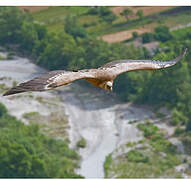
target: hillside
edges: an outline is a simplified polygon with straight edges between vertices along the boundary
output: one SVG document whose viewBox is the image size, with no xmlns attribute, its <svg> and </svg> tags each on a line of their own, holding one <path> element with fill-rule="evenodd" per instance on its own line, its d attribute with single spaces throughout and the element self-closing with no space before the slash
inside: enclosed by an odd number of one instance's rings
<svg viewBox="0 0 191 180">
<path fill-rule="evenodd" d="M 64 26 L 64 19 L 69 15 L 78 16 L 77 21 L 90 33 L 94 33 L 103 38 L 103 40 L 111 43 L 115 42 L 119 42 L 127 40 L 131 38 L 133 32 L 138 32 L 138 34 L 142 34 L 146 32 L 153 32 L 154 28 L 160 25 L 165 25 L 170 28 L 174 28 L 180 25 L 187 25 L 190 21 L 190 12 L 189 8 L 168 6 L 164 7 L 132 7 L 122 7 L 113 7 L 109 9 L 116 15 L 116 19 L 112 21 L 108 22 L 102 19 L 99 14 L 91 13 L 91 7 L 54 7 L 44 8 L 40 11 L 38 11 L 38 7 L 34 8 L 27 8 L 34 13 L 33 15 L 37 22 L 45 24 L 51 32 L 59 32 Z M 129 19 L 128 21 L 123 17 L 120 14 L 123 10 L 128 8 L 132 10 L 132 15 L 129 15 Z M 143 18 L 140 20 L 136 14 L 140 9 L 143 13 Z"/>
</svg>

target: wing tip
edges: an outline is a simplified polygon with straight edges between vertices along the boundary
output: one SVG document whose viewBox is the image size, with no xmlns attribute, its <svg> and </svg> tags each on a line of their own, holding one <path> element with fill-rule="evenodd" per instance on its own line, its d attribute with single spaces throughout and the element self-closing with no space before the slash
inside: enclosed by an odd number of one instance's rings
<svg viewBox="0 0 191 180">
<path fill-rule="evenodd" d="M 186 55 L 188 48 L 184 48 L 182 53 L 182 57 Z"/>
<path fill-rule="evenodd" d="M 6 96 L 10 95 L 7 90 L 2 96 Z"/>
<path fill-rule="evenodd" d="M 16 87 L 12 88 L 5 92 L 2 96 L 7 96 L 20 93 L 25 92 L 24 90 L 20 90 Z"/>
<path fill-rule="evenodd" d="M 15 94 L 16 93 L 6 93 L 8 92 L 5 93 L 1 96 L 7 96 Z"/>
<path fill-rule="evenodd" d="M 8 91 L 6 92 L 1 96 L 8 96 L 10 95 L 17 94 L 9 91 Z"/>
<path fill-rule="evenodd" d="M 184 48 L 180 56 L 179 56 L 173 60 L 174 64 L 178 63 L 182 58 L 186 55 L 188 48 Z"/>
</svg>

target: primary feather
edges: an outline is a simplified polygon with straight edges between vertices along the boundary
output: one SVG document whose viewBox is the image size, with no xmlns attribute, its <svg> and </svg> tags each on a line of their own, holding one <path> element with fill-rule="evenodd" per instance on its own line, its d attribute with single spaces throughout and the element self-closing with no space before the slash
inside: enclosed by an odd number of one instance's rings
<svg viewBox="0 0 191 180">
<path fill-rule="evenodd" d="M 108 63 L 101 67 L 101 68 L 105 68 L 111 71 L 112 74 L 116 76 L 122 73 L 135 70 L 155 70 L 170 67 L 174 65 L 181 60 L 182 57 L 186 54 L 187 48 L 185 48 L 181 55 L 174 59 L 169 61 L 151 60 L 123 60 L 113 61 Z"/>
</svg>

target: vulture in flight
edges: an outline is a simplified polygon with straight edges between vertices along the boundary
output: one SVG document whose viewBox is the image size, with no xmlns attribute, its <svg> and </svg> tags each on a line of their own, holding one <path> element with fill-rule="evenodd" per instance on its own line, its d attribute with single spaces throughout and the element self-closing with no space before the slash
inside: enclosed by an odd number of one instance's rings
<svg viewBox="0 0 191 180">
<path fill-rule="evenodd" d="M 3 96 L 4 96 L 30 91 L 43 91 L 52 89 L 61 86 L 68 84 L 76 80 L 83 79 L 85 79 L 90 83 L 99 88 L 101 88 L 105 90 L 112 90 L 113 82 L 116 77 L 120 74 L 126 72 L 136 70 L 154 70 L 161 69 L 173 66 L 174 65 L 186 54 L 187 49 L 184 49 L 184 50 L 181 55 L 176 58 L 172 60 L 167 61 L 163 61 L 157 60 L 158 61 L 150 60 L 121 60 L 110 62 L 96 69 L 87 69 L 75 71 L 69 71 L 61 70 L 51 71 L 44 74 L 29 81 L 22 83 L 15 87 L 14 87 L 3 94 Z"/>
</svg>

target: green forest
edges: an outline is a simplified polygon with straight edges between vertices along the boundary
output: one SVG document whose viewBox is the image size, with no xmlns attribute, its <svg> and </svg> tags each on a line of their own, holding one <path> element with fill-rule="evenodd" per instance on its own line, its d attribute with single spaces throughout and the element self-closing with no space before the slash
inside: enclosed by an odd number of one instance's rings
<svg viewBox="0 0 191 180">
<path fill-rule="evenodd" d="M 75 173 L 75 169 L 79 166 L 79 162 L 80 156 L 73 150 L 69 150 L 68 143 L 62 140 L 56 140 L 52 138 L 46 136 L 40 132 L 40 128 L 37 124 L 25 125 L 20 121 L 13 116 L 9 115 L 6 108 L 3 104 L 0 104 L 0 160 L 0 177 L 3 178 L 80 178 L 81 176 Z"/>
<path fill-rule="evenodd" d="M 117 43 L 109 44 L 98 38 L 97 33 L 90 32 L 78 22 L 78 17 L 68 15 L 64 20 L 64 24 L 58 32 L 49 31 L 45 25 L 36 23 L 34 17 L 27 11 L 22 11 L 16 7 L 0 7 L 0 44 L 8 49 L 13 49 L 18 52 L 33 59 L 35 63 L 50 70 L 64 69 L 67 70 L 76 70 L 86 68 L 96 68 L 112 60 L 129 59 L 140 59 L 169 60 L 181 54 L 182 50 L 187 47 L 188 51 L 186 55 L 177 65 L 167 69 L 154 71 L 136 71 L 120 75 L 114 82 L 114 93 L 123 101 L 129 101 L 138 104 L 144 104 L 152 106 L 155 110 L 161 107 L 167 107 L 172 113 L 172 117 L 171 124 L 177 127 L 177 135 L 184 139 L 184 143 L 190 147 L 191 141 L 191 60 L 191 28 L 180 29 L 172 32 L 164 25 L 157 27 L 153 33 L 147 33 L 142 35 L 144 43 L 156 40 L 160 42 L 160 47 L 152 57 L 145 48 L 137 48 L 132 45 L 127 45 L 124 43 Z M 6 108 L 1 105 L 0 114 L 0 139 L 0 154 L 1 160 L 0 177 L 80 177 L 74 173 L 73 168 L 77 166 L 77 160 L 80 158 L 72 151 L 68 151 L 68 147 L 66 143 L 48 138 L 40 133 L 36 125 L 25 126 L 13 117 L 7 114 Z M 15 159 L 13 158 L 18 157 L 17 162 L 10 173 L 5 169 L 7 164 Z M 104 9 L 98 13 L 107 20 L 111 22 L 115 17 L 109 13 L 104 13 Z M 54 156 L 55 147 L 59 153 Z M 61 163 L 64 168 L 60 171 Z M 84 13 L 96 13 L 90 11 Z M 23 159 L 24 155 L 24 162 L 18 159 Z M 60 168 L 50 168 L 57 166 Z M 82 83 L 86 86 L 88 84 Z"/>
</svg>

